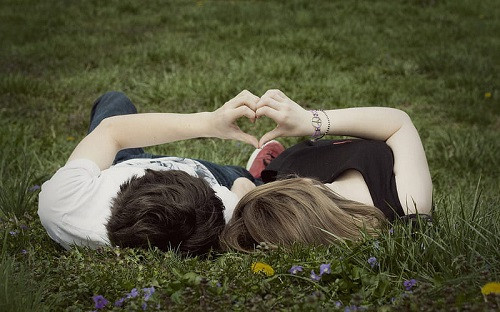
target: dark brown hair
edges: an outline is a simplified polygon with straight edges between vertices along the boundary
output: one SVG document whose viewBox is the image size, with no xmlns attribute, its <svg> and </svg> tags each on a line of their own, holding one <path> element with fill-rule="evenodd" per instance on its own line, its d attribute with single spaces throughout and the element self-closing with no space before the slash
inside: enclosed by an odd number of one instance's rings
<svg viewBox="0 0 500 312">
<path fill-rule="evenodd" d="M 182 171 L 173 170 L 167 171 L 146 170 L 145 175 L 133 178 L 121 185 L 119 192 L 112 202 L 111 216 L 106 226 L 109 238 L 112 244 L 124 247 L 142 247 L 155 246 L 162 250 L 177 250 L 182 254 L 204 255 L 211 249 L 219 247 L 219 235 L 225 224 L 223 213 L 224 207 L 222 202 L 205 180 L 190 175 Z"/>
<path fill-rule="evenodd" d="M 297 243 L 316 245 L 321 244 L 327 245 L 339 240 L 355 240 L 361 238 L 364 233 L 371 235 L 377 235 L 377 230 L 386 223 L 386 219 L 382 212 L 375 207 L 343 198 L 318 181 L 304 178 L 293 178 L 273 182 L 257 187 L 246 194 L 239 202 L 235 209 L 233 216 L 226 226 L 221 236 L 222 246 L 226 249 L 232 249 L 247 252 L 252 252 L 257 244 L 264 242 L 274 246 L 280 245 L 285 247 Z"/>
</svg>

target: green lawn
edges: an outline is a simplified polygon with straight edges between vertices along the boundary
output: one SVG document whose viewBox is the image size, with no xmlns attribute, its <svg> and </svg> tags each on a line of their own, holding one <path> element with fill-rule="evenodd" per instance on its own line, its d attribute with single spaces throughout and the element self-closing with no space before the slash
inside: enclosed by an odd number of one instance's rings
<svg viewBox="0 0 500 312">
<path fill-rule="evenodd" d="M 446 0 L 315 1 L 302 0 L 278 1 L 55 1 L 4 0 L 0 2 L 0 242 L 0 311 L 96 310 L 93 296 L 101 295 L 109 301 L 104 309 L 112 309 L 115 302 L 129 294 L 122 307 L 129 310 L 156 310 L 352 310 L 449 310 L 496 311 L 500 305 L 499 295 L 482 296 L 481 287 L 489 282 L 500 282 L 500 138 L 499 66 L 500 62 L 500 6 L 498 1 Z M 399 223 L 390 231 L 360 243 L 323 247 L 294 246 L 292 250 L 266 250 L 265 246 L 254 254 L 214 254 L 208 259 L 181 259 L 173 252 L 115 249 L 65 251 L 50 240 L 36 216 L 38 186 L 64 164 L 79 140 L 85 135 L 92 101 L 106 90 L 121 90 L 128 94 L 142 112 L 195 112 L 215 109 L 245 88 L 258 95 L 277 87 L 306 108 L 328 109 L 355 106 L 389 106 L 405 110 L 413 119 L 425 146 L 434 184 L 434 224 L 415 231 Z M 198 139 L 148 149 L 154 153 L 201 158 L 225 164 L 244 165 L 253 148 L 232 140 Z M 270 120 L 260 120 L 256 126 L 242 120 L 241 128 L 258 136 L 274 127 Z M 274 275 L 251 272 L 253 262 L 263 262 L 274 268 Z M 310 278 L 311 269 L 318 273 L 321 264 L 330 264 L 331 272 L 315 282 Z M 301 264 L 303 271 L 290 275 L 289 268 Z M 288 146 L 304 138 L 279 139 Z"/>
</svg>

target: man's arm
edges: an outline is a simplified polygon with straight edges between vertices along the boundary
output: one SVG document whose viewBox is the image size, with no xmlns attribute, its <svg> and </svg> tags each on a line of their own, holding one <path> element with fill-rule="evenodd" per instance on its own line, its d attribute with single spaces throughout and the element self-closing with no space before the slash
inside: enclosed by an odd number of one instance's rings
<svg viewBox="0 0 500 312">
<path fill-rule="evenodd" d="M 79 143 L 67 161 L 78 159 L 89 159 L 96 163 L 101 170 L 110 167 L 116 155 L 120 149 L 152 146 L 187 139 L 202 137 L 213 137 L 225 139 L 236 139 L 257 146 L 258 142 L 256 138 L 241 131 L 235 123 L 238 118 L 247 117 L 253 122 L 255 118 L 254 108 L 259 98 L 245 90 L 213 112 L 205 112 L 188 114 L 158 113 L 136 114 L 115 116 L 104 119 L 98 126 Z"/>
</svg>

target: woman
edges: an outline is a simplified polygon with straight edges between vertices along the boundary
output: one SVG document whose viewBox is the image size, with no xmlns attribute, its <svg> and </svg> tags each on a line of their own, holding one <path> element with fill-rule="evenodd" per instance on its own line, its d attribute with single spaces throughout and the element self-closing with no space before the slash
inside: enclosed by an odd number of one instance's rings
<svg viewBox="0 0 500 312">
<path fill-rule="evenodd" d="M 287 246 L 297 242 L 309 244 L 328 244 L 339 239 L 355 239 L 361 237 L 363 232 L 373 234 L 388 221 L 404 216 L 417 214 L 430 214 L 432 203 L 432 183 L 424 150 L 418 132 L 407 114 L 397 109 L 377 107 L 338 109 L 325 111 L 307 111 L 278 90 L 269 90 L 256 104 L 256 118 L 266 116 L 277 122 L 277 127 L 263 136 L 258 145 L 278 137 L 312 135 L 313 141 L 304 142 L 288 149 L 271 162 L 261 174 L 265 185 L 254 188 L 240 200 L 221 237 L 223 244 L 226 248 L 252 252 L 255 245 L 261 242 Z M 355 137 L 360 139 L 334 140 L 317 140 L 326 135 L 335 135 Z"/>
</svg>

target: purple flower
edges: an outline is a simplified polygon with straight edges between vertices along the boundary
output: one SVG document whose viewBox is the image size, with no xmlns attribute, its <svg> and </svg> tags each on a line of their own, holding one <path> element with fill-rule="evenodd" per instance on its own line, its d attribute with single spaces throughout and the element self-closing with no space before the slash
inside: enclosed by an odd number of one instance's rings
<svg viewBox="0 0 500 312">
<path fill-rule="evenodd" d="M 29 191 L 33 192 L 39 190 L 40 188 L 40 186 L 38 185 L 33 185 L 33 186 L 29 188 Z"/>
<path fill-rule="evenodd" d="M 24 249 L 20 251 L 22 252 L 20 253 L 24 254 L 27 254 L 28 252 L 28 251 Z"/>
<path fill-rule="evenodd" d="M 137 297 L 139 293 L 138 292 L 136 288 L 133 288 L 130 293 L 126 295 L 127 300 L 128 299 Z"/>
<path fill-rule="evenodd" d="M 13 236 L 17 235 L 18 234 L 17 231 L 10 231 L 9 234 Z"/>
<path fill-rule="evenodd" d="M 145 294 L 144 296 L 144 300 L 147 301 L 155 291 L 155 289 L 153 285 L 152 287 L 148 288 L 144 288 L 143 290 Z"/>
<path fill-rule="evenodd" d="M 144 311 L 147 309 L 147 304 L 145 301 L 144 304 L 143 302 L 141 306 Z"/>
<path fill-rule="evenodd" d="M 92 298 L 95 304 L 95 308 L 97 309 L 101 309 L 105 307 L 108 303 L 108 300 L 101 295 L 96 295 L 92 297 Z"/>
<path fill-rule="evenodd" d="M 326 274 L 330 274 L 331 272 L 331 265 L 329 264 L 321 264 L 320 267 L 320 276 L 326 273 Z"/>
<path fill-rule="evenodd" d="M 126 298 L 124 297 L 122 298 L 121 298 L 114 303 L 114 306 L 117 307 L 121 307 L 123 304 Z"/>
<path fill-rule="evenodd" d="M 319 275 L 315 274 L 314 270 L 311 270 L 310 278 L 314 281 L 319 281 L 321 279 L 321 275 Z"/>
<path fill-rule="evenodd" d="M 215 287 L 222 287 L 222 284 L 221 283 L 217 281 L 215 285 L 217 286 Z"/>
<path fill-rule="evenodd" d="M 390 232 L 388 233 L 392 235 L 394 233 L 394 229 L 392 228 L 390 228 L 388 232 Z"/>
<path fill-rule="evenodd" d="M 411 279 L 409 280 L 405 280 L 403 283 L 403 284 L 407 291 L 409 291 L 416 285 L 417 281 L 415 279 Z"/>
<path fill-rule="evenodd" d="M 291 274 L 295 274 L 294 275 L 298 273 L 298 272 L 302 272 L 303 271 L 303 267 L 301 266 L 293 266 L 289 269 L 289 273 Z"/>
<path fill-rule="evenodd" d="M 378 265 L 377 258 L 372 256 L 373 257 L 370 257 L 367 261 L 370 265 L 373 268 Z"/>
<path fill-rule="evenodd" d="M 350 305 L 352 306 L 346 306 L 344 310 L 344 312 L 358 311 L 358 307 L 354 305 Z"/>
<path fill-rule="evenodd" d="M 334 304 L 336 308 L 340 308 L 342 306 L 342 302 L 340 301 L 336 301 Z"/>
</svg>

